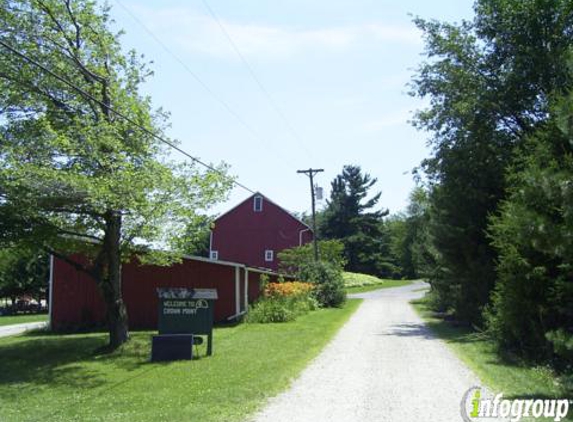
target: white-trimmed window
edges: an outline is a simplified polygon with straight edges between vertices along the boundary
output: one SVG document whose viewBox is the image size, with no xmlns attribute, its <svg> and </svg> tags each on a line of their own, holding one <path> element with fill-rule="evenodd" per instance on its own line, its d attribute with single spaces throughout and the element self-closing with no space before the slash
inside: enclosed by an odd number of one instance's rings
<svg viewBox="0 0 573 422">
<path fill-rule="evenodd" d="M 268 262 L 273 262 L 274 260 L 274 251 L 272 250 L 265 250 L 265 261 Z"/>
<path fill-rule="evenodd" d="M 263 197 L 259 195 L 257 195 L 254 197 L 253 208 L 255 212 L 262 212 L 263 206 Z"/>
<path fill-rule="evenodd" d="M 213 260 L 218 260 L 218 251 L 214 250 L 213 250 L 211 251 L 210 252 L 210 259 Z"/>
</svg>

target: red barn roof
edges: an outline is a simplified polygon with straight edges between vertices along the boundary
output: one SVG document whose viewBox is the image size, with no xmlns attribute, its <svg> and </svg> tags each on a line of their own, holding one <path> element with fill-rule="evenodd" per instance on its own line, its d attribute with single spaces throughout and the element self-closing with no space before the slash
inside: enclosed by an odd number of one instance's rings
<svg viewBox="0 0 573 422">
<path fill-rule="evenodd" d="M 283 208 L 263 195 L 257 192 L 239 204 L 216 219 L 211 234 L 211 258 L 239 262 L 254 267 L 268 268 L 276 271 L 278 268 L 277 255 L 280 251 L 307 243 L 312 240 L 312 231 L 310 227 Z"/>
</svg>

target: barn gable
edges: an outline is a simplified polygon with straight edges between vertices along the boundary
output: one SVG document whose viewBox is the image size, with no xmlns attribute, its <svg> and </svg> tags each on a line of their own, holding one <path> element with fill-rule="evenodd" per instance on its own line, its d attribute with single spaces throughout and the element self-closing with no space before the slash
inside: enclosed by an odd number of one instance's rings
<svg viewBox="0 0 573 422">
<path fill-rule="evenodd" d="M 215 220 L 211 235 L 211 258 L 239 262 L 252 267 L 258 267 L 278 270 L 277 254 L 282 250 L 308 243 L 312 240 L 312 231 L 309 226 L 304 223 L 283 208 L 260 193 L 256 193 L 251 196 Z"/>
</svg>

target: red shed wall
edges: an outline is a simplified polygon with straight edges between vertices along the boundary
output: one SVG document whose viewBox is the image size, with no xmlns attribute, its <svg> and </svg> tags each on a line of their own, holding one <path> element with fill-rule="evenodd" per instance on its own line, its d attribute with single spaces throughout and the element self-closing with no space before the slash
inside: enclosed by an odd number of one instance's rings
<svg viewBox="0 0 573 422">
<path fill-rule="evenodd" d="M 58 259 L 54 259 L 52 271 L 51 313 L 51 326 L 53 330 L 64 330 L 81 326 L 85 326 L 101 324 L 104 320 L 104 305 L 93 279 L 86 274 L 78 271 L 68 264 Z"/>
<path fill-rule="evenodd" d="M 312 233 L 306 226 L 280 207 L 263 197 L 263 208 L 261 212 L 255 212 L 253 206 L 253 196 L 232 210 L 217 219 L 212 233 L 211 244 L 211 250 L 218 252 L 218 259 L 243 263 L 251 267 L 268 268 L 277 272 L 278 268 L 277 253 L 285 249 L 299 246 L 300 238 L 302 231 L 302 244 L 312 241 Z M 265 250 L 274 250 L 274 260 L 270 262 L 265 261 Z"/>
<path fill-rule="evenodd" d="M 189 259 L 185 259 L 182 263 L 168 267 L 150 266 L 141 266 L 134 263 L 124 264 L 122 272 L 122 290 L 128 313 L 130 326 L 134 329 L 155 329 L 157 325 L 157 287 L 216 288 L 219 298 L 215 303 L 215 321 L 220 322 L 235 314 L 235 272 L 237 267 Z M 52 292 L 52 325 L 54 330 L 74 329 L 80 326 L 91 326 L 105 323 L 104 305 L 94 280 L 86 274 L 78 271 L 68 264 L 58 259 L 54 259 Z M 244 269 L 239 268 L 241 309 L 245 309 L 244 298 Z M 258 289 L 258 277 L 256 282 L 249 282 L 249 296 L 257 297 L 259 293 L 254 291 L 254 285 Z M 255 279 L 249 275 L 250 281 Z"/>
</svg>

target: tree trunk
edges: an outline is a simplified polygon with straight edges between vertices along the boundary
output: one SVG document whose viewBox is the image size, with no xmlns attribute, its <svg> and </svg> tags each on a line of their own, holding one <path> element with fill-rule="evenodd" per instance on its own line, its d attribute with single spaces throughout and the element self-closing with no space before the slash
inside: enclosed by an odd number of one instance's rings
<svg viewBox="0 0 573 422">
<path fill-rule="evenodd" d="M 98 280 L 106 307 L 106 316 L 109 332 L 109 346 L 112 350 L 117 348 L 129 340 L 128 321 L 127 311 L 122 297 L 121 282 L 121 261 L 120 240 L 122 219 L 120 212 L 110 211 L 105 214 L 106 230 L 103 247 Z"/>
</svg>

